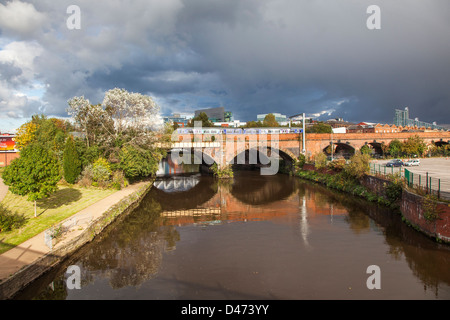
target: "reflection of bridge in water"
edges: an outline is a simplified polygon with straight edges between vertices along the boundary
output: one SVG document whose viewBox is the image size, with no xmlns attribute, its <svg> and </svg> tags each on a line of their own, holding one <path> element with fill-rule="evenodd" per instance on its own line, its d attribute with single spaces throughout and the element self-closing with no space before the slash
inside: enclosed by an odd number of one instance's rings
<svg viewBox="0 0 450 320">
<path fill-rule="evenodd" d="M 156 180 L 153 184 L 156 188 L 165 192 L 182 192 L 190 190 L 198 184 L 200 180 L 198 176 L 194 175 L 193 176 L 181 177 L 171 177 L 170 179 L 166 179 Z"/>
<path fill-rule="evenodd" d="M 218 184 L 212 189 L 210 182 L 206 183 L 203 179 L 213 180 L 209 177 L 195 176 L 196 184 L 186 193 L 177 194 L 171 193 L 173 181 L 165 181 L 169 191 L 164 192 L 164 182 L 158 182 L 160 187 L 155 195 L 161 201 L 162 205 L 160 216 L 166 219 L 164 225 L 183 225 L 195 223 L 205 223 L 209 221 L 234 221 L 269 220 L 282 222 L 301 217 L 302 233 L 307 233 L 307 216 L 313 214 L 339 215 L 348 213 L 342 206 L 328 203 L 324 198 L 321 202 L 318 198 L 327 197 L 319 193 L 311 192 L 302 186 L 299 191 L 297 179 L 282 175 L 267 177 L 262 179 L 257 176 L 251 176 L 247 174 L 243 177 L 237 176 L 232 183 Z"/>
</svg>

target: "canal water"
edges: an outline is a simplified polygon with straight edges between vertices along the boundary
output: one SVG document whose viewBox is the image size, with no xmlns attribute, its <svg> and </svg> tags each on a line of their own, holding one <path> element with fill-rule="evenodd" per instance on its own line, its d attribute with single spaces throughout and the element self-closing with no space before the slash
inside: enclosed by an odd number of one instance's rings
<svg viewBox="0 0 450 320">
<path fill-rule="evenodd" d="M 266 299 L 450 299 L 450 251 L 448 246 L 434 242 L 403 223 L 399 214 L 359 199 L 286 175 L 262 176 L 256 171 L 237 172 L 233 182 L 219 182 L 210 176 L 197 174 L 158 179 L 139 207 L 128 215 L 113 223 L 105 232 L 58 267 L 35 282 L 19 295 L 19 299 Z M 80 271 L 81 289 L 69 289 L 67 284 L 72 274 L 66 273 L 70 265 L 78 266 Z M 379 289 L 368 287 L 368 283 L 379 285 Z M 378 268 L 374 273 L 370 266 Z"/>
</svg>

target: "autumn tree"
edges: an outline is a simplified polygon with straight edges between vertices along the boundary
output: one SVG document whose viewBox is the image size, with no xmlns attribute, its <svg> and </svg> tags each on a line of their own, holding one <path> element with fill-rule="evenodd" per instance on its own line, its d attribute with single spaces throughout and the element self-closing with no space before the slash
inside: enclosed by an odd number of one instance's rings
<svg viewBox="0 0 450 320">
<path fill-rule="evenodd" d="M 416 135 L 417 136 L 410 137 L 403 143 L 402 148 L 401 148 L 404 153 L 408 155 L 419 155 L 417 156 L 423 155 L 426 149 L 426 145 L 422 138 Z"/>
<path fill-rule="evenodd" d="M 30 121 L 21 125 L 17 130 L 17 132 L 15 138 L 16 148 L 21 149 L 34 141 L 36 137 L 37 125 L 34 121 Z"/>
<path fill-rule="evenodd" d="M 59 168 L 59 164 L 52 151 L 36 143 L 33 143 L 22 149 L 20 157 L 12 161 L 10 165 L 5 170 L 2 176 L 5 184 L 9 186 L 9 190 L 15 194 L 26 196 L 28 201 L 34 201 L 34 215 L 36 218 L 36 200 L 47 197 L 52 193 L 57 190 L 57 184 L 60 179 Z"/>
<path fill-rule="evenodd" d="M 359 179 L 361 178 L 370 171 L 370 157 L 368 154 L 364 154 L 359 152 L 357 152 L 349 159 L 349 163 L 344 167 L 344 172 L 348 175 L 355 178 Z"/>
<path fill-rule="evenodd" d="M 268 114 L 267 114 L 264 119 L 262 124 L 263 124 L 264 127 L 278 127 L 279 125 L 275 117 L 272 113 Z"/>
</svg>

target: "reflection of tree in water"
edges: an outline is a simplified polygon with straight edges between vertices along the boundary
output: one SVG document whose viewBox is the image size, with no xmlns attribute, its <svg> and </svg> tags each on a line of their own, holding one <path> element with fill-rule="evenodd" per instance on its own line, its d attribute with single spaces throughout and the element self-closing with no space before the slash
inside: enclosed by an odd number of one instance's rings
<svg viewBox="0 0 450 320">
<path fill-rule="evenodd" d="M 436 248 L 427 248 L 420 246 L 403 245 L 403 249 L 407 263 L 415 275 L 424 283 L 424 290 L 431 289 L 437 297 L 439 285 L 443 283 L 450 286 L 450 273 L 449 269 L 450 263 L 450 250 L 446 248 L 438 254 L 436 254 Z"/>
<path fill-rule="evenodd" d="M 67 296 L 67 287 L 66 283 L 64 279 L 61 278 L 52 282 L 43 289 L 37 296 L 32 299 L 36 300 L 65 300 Z M 27 299 L 27 297 L 20 297 L 20 299 Z"/>
<path fill-rule="evenodd" d="M 434 291 L 437 298 L 439 284 L 444 283 L 450 286 L 450 274 L 449 270 L 450 262 L 450 249 L 448 245 L 442 245 L 435 242 L 406 224 L 402 221 L 400 213 L 364 200 L 338 192 L 333 191 L 319 185 L 309 183 L 305 183 L 312 192 L 319 192 L 327 196 L 329 203 L 334 203 L 345 207 L 348 213 L 346 220 L 353 231 L 357 233 L 370 230 L 371 226 L 371 220 L 379 227 L 381 232 L 385 235 L 385 240 L 389 248 L 389 252 L 396 260 L 400 260 L 404 255 L 405 259 L 414 275 L 424 283 L 424 289 Z"/>
<path fill-rule="evenodd" d="M 91 272 L 96 271 L 101 271 L 109 277 L 112 288 L 120 288 L 126 286 L 137 286 L 150 279 L 156 275 L 160 266 L 164 250 L 173 248 L 179 239 L 179 232 L 172 226 L 164 226 L 160 227 L 160 217 L 161 207 L 158 201 L 146 199 L 138 208 L 125 218 L 119 224 L 115 224 L 108 230 L 107 234 L 102 235 L 98 242 L 93 245 L 89 246 L 89 250 L 79 259 L 83 267 Z"/>
</svg>

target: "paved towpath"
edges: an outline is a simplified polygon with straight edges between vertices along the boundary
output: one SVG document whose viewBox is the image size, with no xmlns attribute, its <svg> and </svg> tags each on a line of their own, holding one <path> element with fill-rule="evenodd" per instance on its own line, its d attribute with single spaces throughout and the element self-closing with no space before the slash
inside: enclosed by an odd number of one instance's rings
<svg viewBox="0 0 450 320">
<path fill-rule="evenodd" d="M 6 195 L 8 190 L 8 186 L 5 185 L 1 177 L 0 180 L 0 203 L 3 200 Z"/>
<path fill-rule="evenodd" d="M 0 255 L 0 280 L 8 277 L 27 265 L 32 263 L 51 251 L 44 241 L 45 236 L 43 232 Z M 74 218 L 83 223 L 78 223 L 74 229 L 66 235 L 64 235 L 64 239 L 57 244 L 54 249 L 63 245 L 67 242 L 76 237 L 84 230 L 88 227 L 90 222 L 94 221 L 110 208 L 121 200 L 138 190 L 147 182 L 139 182 L 122 189 L 91 205 L 77 213 L 69 219 Z"/>
</svg>

